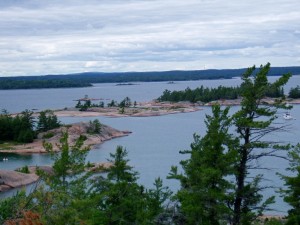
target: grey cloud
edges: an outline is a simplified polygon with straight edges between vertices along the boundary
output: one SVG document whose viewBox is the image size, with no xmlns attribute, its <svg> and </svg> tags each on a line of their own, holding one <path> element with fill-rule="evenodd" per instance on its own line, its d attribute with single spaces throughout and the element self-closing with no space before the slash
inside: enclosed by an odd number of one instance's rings
<svg viewBox="0 0 300 225">
<path fill-rule="evenodd" d="M 102 71 L 153 70 L 162 70 L 180 68 L 190 69 L 203 68 L 205 63 L 206 68 L 229 68 L 246 67 L 256 63 L 260 64 L 270 61 L 274 66 L 293 65 L 299 65 L 299 47 L 300 15 L 297 10 L 300 6 L 299 0 L 257 1 L 251 1 L 191 0 L 186 1 L 174 0 L 78 0 L 52 1 L 30 0 L 0 1 L 0 75 L 64 73 L 84 71 L 88 69 L 98 69 Z M 15 63 L 14 67 L 8 66 Z"/>
</svg>

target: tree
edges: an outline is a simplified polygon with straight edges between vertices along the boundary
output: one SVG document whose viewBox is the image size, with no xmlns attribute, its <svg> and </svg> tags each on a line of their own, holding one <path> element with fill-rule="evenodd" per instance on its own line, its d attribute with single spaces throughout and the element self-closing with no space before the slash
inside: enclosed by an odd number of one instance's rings
<svg viewBox="0 0 300 225">
<path fill-rule="evenodd" d="M 107 107 L 113 107 L 117 106 L 117 102 L 115 100 L 111 100 L 111 102 L 107 104 Z"/>
<path fill-rule="evenodd" d="M 250 68 L 243 74 L 242 78 L 243 82 L 241 86 L 242 94 L 241 109 L 233 115 L 233 123 L 239 139 L 238 156 L 235 166 L 235 193 L 233 204 L 233 214 L 232 225 L 243 224 L 249 224 L 268 207 L 269 204 L 273 202 L 273 197 L 268 198 L 264 203 L 260 204 L 262 200 L 261 187 L 258 186 L 263 175 L 259 175 L 252 179 L 249 176 L 249 169 L 258 169 L 250 164 L 253 162 L 267 156 L 281 157 L 275 153 L 280 150 L 279 146 L 273 143 L 262 140 L 266 135 L 272 132 L 280 130 L 282 128 L 271 126 L 276 118 L 276 113 L 278 108 L 285 108 L 285 106 L 279 99 L 274 105 L 262 105 L 262 100 L 265 96 L 266 91 L 269 85 L 267 79 L 267 75 L 270 69 L 270 65 L 268 62 L 265 66 L 261 66 L 257 72 L 255 66 Z M 284 74 L 276 81 L 271 85 L 275 88 L 280 88 L 286 84 L 291 75 L 289 74 Z"/>
<path fill-rule="evenodd" d="M 89 125 L 87 129 L 87 132 L 93 134 L 99 134 L 101 131 L 102 125 L 98 119 L 96 119 L 94 120 L 89 122 Z"/>
<path fill-rule="evenodd" d="M 129 97 L 125 97 L 119 104 L 120 109 L 121 108 L 130 107 L 132 105 L 131 100 Z"/>
<path fill-rule="evenodd" d="M 281 177 L 285 182 L 286 189 L 282 189 L 281 192 L 282 193 L 284 197 L 284 201 L 288 203 L 292 208 L 288 211 L 288 216 L 287 218 L 288 220 L 286 224 L 289 225 L 300 224 L 300 146 L 299 144 L 291 151 L 290 151 L 288 155 L 290 160 L 290 166 L 287 170 L 291 171 L 293 174 L 293 176 L 288 176 L 280 175 Z"/>
<path fill-rule="evenodd" d="M 16 116 L 13 121 L 12 126 L 12 127 L 14 134 L 14 140 L 15 140 L 22 143 L 27 143 L 32 142 L 36 134 L 35 133 L 34 128 L 35 120 L 34 122 L 33 112 L 28 110 L 26 110 L 21 113 L 21 114 Z"/>
<path fill-rule="evenodd" d="M 111 158 L 109 161 L 113 164 L 108 170 L 107 178 L 100 176 L 95 182 L 93 186 L 93 190 L 90 198 L 95 202 L 95 209 L 89 222 L 93 224 L 156 224 L 154 222 L 156 218 L 164 209 L 163 205 L 170 195 L 171 194 L 168 188 L 163 187 L 161 179 L 156 179 L 154 189 L 147 190 L 141 185 L 137 184 L 138 173 L 133 170 L 132 166 L 128 165 L 127 152 L 123 147 L 118 146 L 114 154 L 110 154 Z M 96 223 L 92 221 L 97 221 Z"/>
<path fill-rule="evenodd" d="M 300 87 L 298 84 L 297 87 L 293 88 L 290 89 L 288 97 L 291 98 L 300 98 Z"/>
<path fill-rule="evenodd" d="M 177 192 L 176 197 L 179 201 L 181 206 L 181 210 L 184 215 L 186 220 L 186 224 L 220 224 L 228 219 L 231 212 L 227 206 L 233 197 L 229 194 L 232 187 L 226 176 L 233 174 L 233 164 L 236 158 L 235 148 L 237 141 L 230 135 L 228 130 L 231 124 L 231 120 L 228 115 L 229 109 L 228 107 L 222 110 L 218 104 L 212 107 L 213 116 L 206 116 L 206 123 L 207 133 L 202 139 L 198 135 L 194 135 L 194 141 L 191 145 L 191 150 L 181 152 L 192 156 L 188 159 L 180 162 L 184 172 L 183 174 L 178 174 L 176 166 L 172 168 L 169 178 L 179 179 L 182 188 Z"/>
<path fill-rule="evenodd" d="M 5 199 L 1 199 L 0 202 L 0 224 L 4 224 L 5 221 L 15 219 L 22 218 L 22 212 L 27 206 L 31 208 L 31 204 L 29 204 L 25 191 L 20 191 L 22 192 L 18 192 L 13 196 Z"/>
<path fill-rule="evenodd" d="M 37 130 L 41 132 L 44 132 L 58 127 L 61 125 L 59 121 L 58 120 L 57 116 L 52 112 L 54 111 L 48 110 L 44 110 L 46 111 L 41 111 L 38 117 Z"/>
<path fill-rule="evenodd" d="M 35 120 L 34 122 L 33 112 L 28 110 L 26 110 L 14 117 L 10 115 L 5 111 L 0 116 L 0 141 L 14 141 L 23 143 L 27 143 L 32 142 L 36 135 L 35 131 L 34 130 Z"/>
<path fill-rule="evenodd" d="M 80 218 L 81 214 L 81 201 L 86 201 L 88 184 L 88 179 L 90 174 L 85 172 L 85 159 L 89 149 L 86 147 L 82 148 L 84 139 L 81 137 L 77 139 L 76 143 L 72 146 L 69 145 L 68 140 L 68 133 L 64 132 L 60 141 L 59 153 L 53 151 L 51 143 L 44 143 L 44 146 L 48 152 L 50 152 L 54 160 L 53 169 L 53 174 L 47 174 L 40 171 L 40 174 L 46 185 L 46 187 L 41 186 L 34 194 L 35 198 L 35 209 L 42 217 L 46 224 L 79 224 L 82 218 Z"/>
</svg>

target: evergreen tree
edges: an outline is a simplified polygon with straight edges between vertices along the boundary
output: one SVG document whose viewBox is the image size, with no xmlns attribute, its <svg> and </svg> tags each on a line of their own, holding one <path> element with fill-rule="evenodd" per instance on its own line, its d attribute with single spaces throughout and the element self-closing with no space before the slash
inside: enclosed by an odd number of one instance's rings
<svg viewBox="0 0 300 225">
<path fill-rule="evenodd" d="M 41 132 L 43 132 L 56 128 L 60 126 L 60 121 L 59 123 L 58 119 L 56 115 L 54 115 L 53 111 L 49 110 L 44 110 L 46 111 L 41 111 L 38 117 L 37 130 Z"/>
<path fill-rule="evenodd" d="M 280 130 L 282 128 L 272 126 L 273 121 L 276 119 L 276 113 L 278 108 L 285 108 L 285 106 L 279 99 L 274 105 L 262 105 L 262 100 L 269 86 L 267 78 L 267 75 L 270 69 L 270 64 L 268 63 L 257 71 L 255 66 L 248 69 L 242 76 L 243 82 L 241 86 L 242 92 L 242 96 L 241 109 L 236 112 L 233 117 L 234 125 L 239 138 L 238 159 L 235 164 L 235 176 L 236 180 L 235 185 L 235 193 L 233 205 L 233 214 L 232 223 L 233 225 L 244 224 L 249 224 L 268 207 L 269 204 L 273 202 L 273 197 L 268 198 L 265 202 L 261 203 L 263 197 L 261 193 L 262 187 L 259 185 L 262 175 L 258 175 L 253 180 L 249 176 L 249 169 L 258 169 L 253 162 L 267 156 L 277 156 L 276 152 L 280 150 L 278 146 L 276 149 L 274 144 L 263 140 L 266 135 L 272 132 Z M 271 85 L 275 88 L 280 88 L 286 84 L 291 75 L 289 74 L 284 74 L 276 81 Z"/>
<path fill-rule="evenodd" d="M 91 219 L 88 221 L 92 224 L 157 224 L 155 222 L 160 213 L 164 211 L 163 205 L 170 195 L 170 191 L 162 185 L 162 181 L 158 178 L 155 182 L 155 188 L 148 191 L 141 185 L 137 184 L 138 174 L 128 163 L 127 154 L 127 150 L 120 146 L 118 146 L 114 154 L 110 154 L 111 158 L 109 161 L 114 164 L 108 170 L 107 178 L 102 177 L 98 177 L 93 186 L 93 190 L 90 198 L 95 204 Z"/>
<path fill-rule="evenodd" d="M 96 119 L 94 120 L 89 122 L 89 125 L 87 129 L 87 132 L 93 134 L 99 134 L 101 131 L 102 125 L 98 119 Z"/>
<path fill-rule="evenodd" d="M 292 208 L 288 211 L 288 216 L 287 218 L 288 220 L 286 224 L 291 225 L 300 224 L 300 146 L 299 144 L 291 151 L 290 151 L 288 155 L 290 160 L 290 167 L 287 169 L 293 173 L 293 176 L 287 176 L 281 175 L 281 177 L 285 182 L 286 189 L 282 189 L 281 192 L 282 193 L 284 197 L 284 201 L 288 203 Z"/>
<path fill-rule="evenodd" d="M 220 106 L 216 105 L 212 107 L 213 116 L 206 116 L 206 122 L 207 131 L 206 135 L 202 138 L 194 134 L 194 141 L 191 145 L 191 149 L 182 153 L 187 153 L 191 155 L 189 159 L 180 161 L 185 174 L 178 174 L 176 166 L 172 168 L 169 178 L 174 178 L 180 180 L 181 184 L 181 188 L 176 195 L 181 205 L 181 209 L 186 218 L 186 224 L 221 224 L 228 219 L 230 212 L 227 205 L 231 200 L 232 196 L 229 194 L 232 187 L 226 176 L 233 174 L 233 163 L 236 158 L 235 146 L 237 142 L 230 134 L 228 130 L 231 124 L 231 120 L 228 115 L 229 108 L 221 110 Z"/>
<path fill-rule="evenodd" d="M 68 133 L 64 132 L 60 141 L 59 153 L 53 151 L 51 143 L 43 143 L 46 150 L 51 153 L 54 160 L 53 169 L 53 174 L 46 174 L 40 171 L 40 174 L 46 185 L 46 187 L 41 186 L 34 194 L 35 200 L 35 210 L 40 214 L 43 219 L 45 224 L 80 224 L 82 213 L 81 202 L 85 202 L 87 198 L 88 178 L 90 174 L 85 172 L 85 159 L 89 148 L 82 148 L 83 142 L 83 138 L 79 138 L 73 146 L 70 146 L 68 142 Z M 88 207 L 85 211 L 89 211 Z"/>
<path fill-rule="evenodd" d="M 290 89 L 288 97 L 291 98 L 300 98 L 300 87 L 298 84 L 297 87 L 293 88 Z"/>
</svg>

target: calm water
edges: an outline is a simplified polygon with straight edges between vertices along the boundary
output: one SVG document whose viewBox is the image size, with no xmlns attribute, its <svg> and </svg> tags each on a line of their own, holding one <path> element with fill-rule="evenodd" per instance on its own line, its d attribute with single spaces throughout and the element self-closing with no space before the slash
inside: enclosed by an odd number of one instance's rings
<svg viewBox="0 0 300 225">
<path fill-rule="evenodd" d="M 180 160 L 184 159 L 185 155 L 178 154 L 180 150 L 188 149 L 193 139 L 192 137 L 193 133 L 204 134 L 205 130 L 204 119 L 206 114 L 210 114 L 210 107 L 204 107 L 203 110 L 192 113 L 168 115 L 159 117 L 131 118 L 117 118 L 97 117 L 101 122 L 121 130 L 129 130 L 134 133 L 126 137 L 119 138 L 108 141 L 103 144 L 98 146 L 89 153 L 87 160 L 93 162 L 105 161 L 109 156 L 110 153 L 115 151 L 117 145 L 122 145 L 127 149 L 129 153 L 130 164 L 140 173 L 140 182 L 149 188 L 157 177 L 165 178 L 168 174 L 172 165 L 179 165 Z M 136 101 L 148 101 L 157 97 L 166 89 L 175 90 L 181 90 L 187 87 L 194 88 L 200 85 L 214 87 L 220 85 L 235 86 L 240 83 L 240 79 L 233 79 L 229 80 L 213 80 L 177 82 L 171 85 L 165 82 L 153 83 L 140 83 L 136 85 L 126 86 L 117 86 L 114 84 L 98 84 L 91 88 L 66 89 L 28 90 L 0 91 L 0 108 L 4 108 L 11 112 L 18 112 L 24 109 L 31 109 L 35 108 L 40 110 L 49 108 L 54 109 L 74 106 L 74 99 L 82 97 L 86 94 L 94 98 L 100 98 L 120 100 L 127 96 Z M 51 164 L 51 160 L 48 154 L 15 155 L 13 154 L 1 154 L 0 159 L 7 156 L 9 160 L 5 162 L 0 161 L 0 169 L 7 169 L 11 170 L 26 165 L 47 165 Z M 288 122 L 281 119 L 280 111 L 278 122 L 283 123 L 289 123 L 289 132 L 281 134 L 274 134 L 268 138 L 288 142 L 296 143 L 300 140 L 298 138 L 300 123 L 300 106 L 295 106 L 292 112 L 295 120 Z M 274 158 L 262 160 L 258 164 L 270 166 L 274 169 L 264 172 L 269 180 L 264 183 L 279 187 L 282 186 L 282 182 L 276 174 L 277 171 L 284 173 L 287 166 L 287 162 Z M 65 117 L 59 119 L 65 123 L 71 123 L 81 121 L 88 121 L 96 118 L 83 118 Z M 285 212 L 287 207 L 279 197 L 275 206 L 277 210 Z M 177 181 L 169 180 L 165 180 L 165 185 L 169 186 L 171 189 L 176 190 L 179 186 Z M 300 76 L 295 76 L 288 85 L 288 90 L 300 83 Z M 265 192 L 266 196 L 275 194 L 274 189 L 270 189 Z M 238 107 L 233 107 L 231 111 L 235 111 Z M 0 195 L 2 198 L 10 193 Z"/>
</svg>

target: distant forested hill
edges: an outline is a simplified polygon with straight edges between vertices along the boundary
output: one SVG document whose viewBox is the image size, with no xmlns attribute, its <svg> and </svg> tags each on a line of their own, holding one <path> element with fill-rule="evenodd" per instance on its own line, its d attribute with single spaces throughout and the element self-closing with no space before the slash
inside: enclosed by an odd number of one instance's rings
<svg viewBox="0 0 300 225">
<path fill-rule="evenodd" d="M 145 82 L 168 81 L 198 80 L 205 79 L 229 79 L 233 77 L 238 77 L 245 72 L 245 68 L 241 69 L 224 69 L 218 70 L 214 69 L 206 70 L 180 71 L 145 72 L 123 72 L 113 73 L 91 72 L 73 74 L 61 75 L 30 76 L 10 77 L 0 77 L 0 89 L 19 89 L 42 88 L 57 88 L 80 87 L 85 87 L 90 86 L 94 83 L 111 83 L 134 82 Z M 300 74 L 300 67 L 272 67 L 269 74 L 271 76 L 281 75 L 285 73 L 290 73 L 294 75 Z"/>
</svg>

